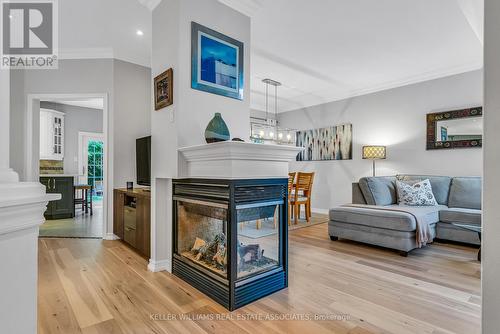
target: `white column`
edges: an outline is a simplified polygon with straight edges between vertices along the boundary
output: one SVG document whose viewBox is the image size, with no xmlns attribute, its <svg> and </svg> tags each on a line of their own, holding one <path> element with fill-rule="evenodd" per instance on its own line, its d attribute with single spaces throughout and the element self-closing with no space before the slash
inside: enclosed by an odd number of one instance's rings
<svg viewBox="0 0 500 334">
<path fill-rule="evenodd" d="M 500 277 L 500 212 L 499 208 L 500 188 L 500 149 L 498 144 L 500 140 L 500 96 L 499 92 L 500 82 L 500 38 L 497 33 L 500 29 L 500 0 L 485 0 L 485 4 L 484 67 L 484 119 L 484 169 L 483 192 L 483 208 L 482 281 L 482 333 L 487 334 L 498 334 L 500 327 L 500 319 L 499 315 L 500 305 L 500 291 L 499 287 Z"/>
<path fill-rule="evenodd" d="M 18 182 L 18 175 L 9 168 L 9 129 L 10 125 L 9 121 L 10 115 L 10 70 L 1 69 L 0 72 L 0 183 L 5 182 Z"/>
<path fill-rule="evenodd" d="M 10 147 L 9 143 L 10 85 L 10 73 L 6 70 L 0 70 L 0 266 L 1 270 L 0 279 L 0 333 L 37 333 L 37 277 L 38 273 L 37 258 L 38 234 L 39 226 L 44 220 L 43 215 L 48 201 L 58 199 L 60 195 L 46 195 L 45 187 L 38 183 L 19 183 L 17 174 L 9 168 L 9 159 Z"/>
</svg>

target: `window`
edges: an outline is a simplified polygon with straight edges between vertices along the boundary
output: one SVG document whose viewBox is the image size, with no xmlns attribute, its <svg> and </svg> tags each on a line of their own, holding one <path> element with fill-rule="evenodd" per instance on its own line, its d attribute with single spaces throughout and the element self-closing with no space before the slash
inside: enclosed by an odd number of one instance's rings
<svg viewBox="0 0 500 334">
<path fill-rule="evenodd" d="M 94 196 L 96 200 L 102 200 L 103 192 L 103 142 L 95 140 L 88 140 L 88 184 L 93 186 L 93 192 L 92 196 Z"/>
</svg>

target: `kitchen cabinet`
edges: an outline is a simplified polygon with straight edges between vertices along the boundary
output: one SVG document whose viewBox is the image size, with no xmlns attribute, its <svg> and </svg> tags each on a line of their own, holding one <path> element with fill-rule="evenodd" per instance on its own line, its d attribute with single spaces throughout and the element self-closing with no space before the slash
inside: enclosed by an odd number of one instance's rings
<svg viewBox="0 0 500 334">
<path fill-rule="evenodd" d="M 40 177 L 40 181 L 46 188 L 46 193 L 54 193 L 61 194 L 62 198 L 57 201 L 50 201 L 44 215 L 46 220 L 51 220 L 73 218 L 75 214 L 74 197 L 74 177 L 60 176 L 55 175 L 53 176 L 46 176 Z"/>
<path fill-rule="evenodd" d="M 40 111 L 40 159 L 45 160 L 57 160 L 62 161 L 64 158 L 64 113 L 59 112 L 54 110 L 41 108 Z"/>
</svg>

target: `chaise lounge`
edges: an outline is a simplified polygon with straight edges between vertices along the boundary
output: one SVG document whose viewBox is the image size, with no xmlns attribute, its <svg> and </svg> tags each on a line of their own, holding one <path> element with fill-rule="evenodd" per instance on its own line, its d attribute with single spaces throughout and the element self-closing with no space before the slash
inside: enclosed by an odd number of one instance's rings
<svg viewBox="0 0 500 334">
<path fill-rule="evenodd" d="M 465 224 L 481 226 L 481 177 L 461 177 L 410 175 L 400 175 L 391 177 L 365 177 L 353 184 L 352 201 L 354 205 L 345 205 L 329 210 L 329 235 L 332 240 L 346 239 L 398 250 L 402 256 L 407 256 L 410 251 L 419 247 L 417 240 L 417 216 L 429 224 L 432 238 L 476 245 L 480 245 L 480 239 L 478 233 L 461 228 L 452 224 Z M 436 200 L 439 205 L 435 206 L 411 207 L 412 212 L 404 212 L 404 207 L 399 206 L 397 202 L 396 179 L 404 181 L 413 181 L 429 179 Z"/>
</svg>

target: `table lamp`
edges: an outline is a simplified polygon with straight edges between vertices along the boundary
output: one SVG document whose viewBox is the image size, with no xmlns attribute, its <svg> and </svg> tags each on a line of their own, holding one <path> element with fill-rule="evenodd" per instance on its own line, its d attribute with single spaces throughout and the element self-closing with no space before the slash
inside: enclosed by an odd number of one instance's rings
<svg viewBox="0 0 500 334">
<path fill-rule="evenodd" d="M 384 159 L 386 159 L 386 146 L 363 146 L 362 151 L 362 158 L 364 159 L 368 159 L 372 160 L 373 164 L 373 176 L 375 176 L 375 160 Z"/>
</svg>

